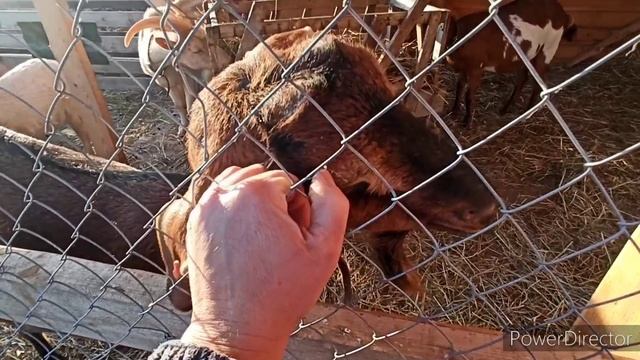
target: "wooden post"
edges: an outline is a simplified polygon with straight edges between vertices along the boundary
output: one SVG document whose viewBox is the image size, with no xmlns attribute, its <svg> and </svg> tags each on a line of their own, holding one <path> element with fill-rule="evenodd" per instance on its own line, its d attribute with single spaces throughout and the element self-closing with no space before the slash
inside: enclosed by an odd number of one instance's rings
<svg viewBox="0 0 640 360">
<path fill-rule="evenodd" d="M 572 60 L 569 65 L 574 66 L 600 53 L 608 47 L 614 44 L 623 40 L 630 35 L 640 32 L 640 20 L 637 20 L 622 28 L 616 31 L 610 36 L 598 43 L 593 46 L 590 46 L 591 50 L 582 53 Z"/>
<path fill-rule="evenodd" d="M 260 35 L 265 36 L 263 29 L 264 27 L 263 22 L 269 14 L 271 3 L 262 1 L 254 1 L 250 10 L 247 21 L 249 27 Z M 235 57 L 236 61 L 242 59 L 245 53 L 253 48 L 261 42 L 254 36 L 248 28 L 245 28 L 240 44 Z"/>
<path fill-rule="evenodd" d="M 394 56 L 398 54 L 404 41 L 415 27 L 418 22 L 422 17 L 425 7 L 429 4 L 431 0 L 417 0 L 411 9 L 407 13 L 406 17 L 399 26 L 388 46 L 389 53 Z M 391 63 L 391 59 L 384 53 L 379 61 L 383 69 L 386 69 Z"/>
<path fill-rule="evenodd" d="M 415 319 L 359 310 L 337 309 L 330 305 L 317 304 L 306 317 L 307 323 L 314 322 L 311 326 L 297 332 L 290 340 L 288 349 L 291 355 L 284 358 L 315 360 L 333 358 L 334 351 L 345 352 L 357 349 L 347 358 L 354 360 L 387 360 L 450 359 L 451 349 L 468 352 L 463 356 L 454 357 L 472 360 L 519 360 L 525 358 L 548 360 L 587 358 L 597 360 L 610 358 L 591 349 L 558 347 L 557 351 L 505 351 L 502 344 L 503 333 L 495 330 L 436 323 L 416 323 Z M 101 285 L 113 275 L 114 266 L 70 257 L 59 269 L 51 286 L 26 323 L 40 328 L 56 330 L 145 350 L 150 350 L 169 337 L 179 337 L 190 320 L 189 314 L 177 313 L 165 299 L 155 306 L 132 328 L 133 323 L 152 301 L 159 299 L 165 293 L 166 277 L 137 270 L 123 271 L 112 280 L 98 301 L 93 305 L 93 297 L 102 292 Z M 0 260 L 5 260 L 0 272 L 0 318 L 21 323 L 48 282 L 50 273 L 60 266 L 60 255 L 14 248 L 6 255 L 4 247 L 0 246 Z M 71 328 L 78 318 L 86 313 L 90 305 L 94 308 L 81 322 L 81 326 Z M 369 344 L 374 336 L 380 337 L 389 334 L 393 335 Z M 62 305 L 65 311 L 59 311 Z"/>
<path fill-rule="evenodd" d="M 66 91 L 75 96 L 90 108 L 85 113 L 69 118 L 70 124 L 83 142 L 87 152 L 101 157 L 110 158 L 116 149 L 117 135 L 108 128 L 114 126 L 106 102 L 101 91 L 82 42 L 77 42 L 60 70 L 66 83 Z M 67 0 L 33 0 L 33 4 L 40 15 L 41 21 L 49 40 L 50 47 L 56 59 L 60 62 L 73 40 L 72 28 L 72 19 L 69 14 Z M 126 156 L 121 150 L 115 158 L 119 162 L 126 163 Z"/>
<path fill-rule="evenodd" d="M 590 299 L 589 305 L 603 304 L 585 309 L 574 324 L 574 329 L 588 330 L 586 325 L 598 326 L 595 331 L 632 336 L 632 341 L 638 343 L 640 336 L 640 227 L 638 227 L 616 258 Z M 634 345 L 631 350 L 625 350 L 613 353 L 618 355 L 635 359 L 640 359 L 640 345 Z M 611 302 L 609 301 L 635 293 L 635 295 Z"/>
<path fill-rule="evenodd" d="M 420 42 L 421 46 L 418 52 L 415 70 L 415 74 L 417 74 L 431 63 L 439 25 L 440 24 L 444 13 L 441 11 L 436 11 L 430 14 L 427 28 L 425 33 L 424 28 L 418 33 L 421 37 Z M 424 82 L 425 76 L 417 79 L 415 86 L 420 93 L 421 97 L 431 104 L 436 112 L 441 113 L 444 109 L 444 100 L 440 97 L 438 84 L 431 84 L 432 91 L 428 91 L 424 90 Z M 415 116 L 420 117 L 428 116 L 429 112 L 424 107 L 414 96 L 408 96 L 405 101 L 405 105 Z"/>
</svg>

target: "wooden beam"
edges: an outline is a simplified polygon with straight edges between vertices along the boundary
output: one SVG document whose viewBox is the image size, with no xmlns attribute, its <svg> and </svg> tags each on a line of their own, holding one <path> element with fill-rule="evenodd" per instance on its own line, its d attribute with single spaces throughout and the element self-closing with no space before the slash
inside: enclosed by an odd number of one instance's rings
<svg viewBox="0 0 640 360">
<path fill-rule="evenodd" d="M 438 27 L 444 14 L 443 12 L 436 12 L 431 15 L 426 28 L 426 32 L 422 31 L 421 47 L 418 52 L 416 66 L 414 70 L 414 74 L 418 74 L 424 68 L 431 63 L 433 53 L 436 41 Z M 424 91 L 424 82 L 425 76 L 417 79 L 415 86 L 422 98 L 428 103 L 438 112 L 444 111 L 444 103 L 443 99 L 439 98 L 440 95 L 435 87 L 438 84 L 431 84 L 431 91 Z M 415 116 L 420 117 L 428 116 L 429 112 L 413 95 L 406 98 L 404 104 Z"/>
<path fill-rule="evenodd" d="M 588 325 L 596 326 L 595 331 L 632 336 L 636 344 L 640 338 L 640 279 L 640 231 L 640 227 L 638 227 L 622 249 L 593 294 L 586 308 L 574 324 L 574 328 L 589 332 Z M 615 354 L 640 360 L 640 346 L 636 345 L 630 349 L 615 352 Z"/>
<path fill-rule="evenodd" d="M 93 10 L 83 10 L 81 16 L 81 22 L 96 23 L 99 28 L 124 29 L 128 28 L 134 23 L 143 17 L 143 11 L 115 11 L 101 10 L 97 11 Z M 0 10 L 0 29 L 11 30 L 18 29 L 17 22 L 36 22 L 41 21 L 37 11 L 31 10 Z M 75 13 L 75 9 L 70 12 L 71 16 Z"/>
<path fill-rule="evenodd" d="M 138 59 L 131 57 L 114 57 L 112 63 L 108 65 L 92 65 L 93 70 L 97 73 L 102 74 L 109 74 L 113 75 L 126 76 L 124 72 L 114 63 L 115 61 L 134 76 L 146 76 L 142 70 Z M 20 54 L 0 54 L 0 58 L 8 65 L 15 66 L 34 57 L 29 53 L 22 53 Z"/>
<path fill-rule="evenodd" d="M 366 15 L 373 18 L 370 26 L 374 34 L 383 40 L 383 33 L 388 25 L 386 23 L 383 17 L 376 15 Z M 378 45 L 373 36 L 367 33 L 364 42 L 367 47 L 374 49 Z"/>
<path fill-rule="evenodd" d="M 89 107 L 87 113 L 77 117 L 70 118 L 70 125 L 82 140 L 87 152 L 106 158 L 111 157 L 116 150 L 117 135 L 109 129 L 113 124 L 106 102 L 102 94 L 82 42 L 77 42 L 61 67 L 63 78 L 68 81 L 67 90 Z M 41 20 L 48 37 L 51 50 L 60 63 L 74 39 L 72 33 L 72 19 L 68 12 L 69 8 L 66 0 L 33 0 L 35 6 L 40 15 Z M 126 163 L 127 159 L 121 150 L 115 157 L 116 161 Z"/>
<path fill-rule="evenodd" d="M 264 36 L 264 28 L 263 23 L 269 14 L 270 8 L 273 4 L 266 2 L 253 2 L 247 20 L 248 26 L 244 29 L 241 41 L 236 54 L 235 60 L 237 61 L 242 59 L 245 53 L 253 48 L 261 42 L 249 29 L 250 28 L 260 36 Z"/>
<path fill-rule="evenodd" d="M 595 56 L 599 54 L 603 51 L 610 46 L 622 41 L 631 35 L 635 35 L 636 33 L 640 32 L 640 18 L 630 24 L 616 31 L 610 36 L 594 45 L 590 50 L 583 53 L 573 59 L 569 64 L 570 66 L 574 66 Z M 578 28 L 578 33 L 580 30 Z"/>
<path fill-rule="evenodd" d="M 316 30 L 322 29 L 328 25 L 335 17 L 331 15 L 327 16 L 318 16 L 283 19 L 265 20 L 263 23 L 263 31 L 266 36 L 273 34 L 306 26 L 309 26 Z M 241 36 L 244 32 L 245 26 L 239 22 L 217 24 L 212 26 L 220 28 L 218 33 L 221 39 L 229 39 L 237 36 Z M 406 16 L 406 12 L 402 11 L 386 12 L 370 14 L 380 19 L 380 24 L 384 26 L 392 26 L 399 25 Z M 362 27 L 356 20 L 349 16 L 344 16 L 338 20 L 336 27 L 339 29 L 350 29 L 357 31 Z M 429 16 L 429 12 L 422 13 L 422 21 L 426 20 Z"/>
<path fill-rule="evenodd" d="M 106 35 L 100 34 L 101 42 L 100 46 L 104 51 L 110 54 L 125 54 L 128 56 L 136 57 L 137 62 L 137 37 L 133 39 L 132 43 L 129 47 L 125 47 L 123 43 L 124 35 Z M 0 49 L 6 52 L 13 50 L 22 50 L 26 51 L 28 48 L 22 39 L 22 35 L 19 31 L 12 34 L 4 33 L 0 33 Z M 0 54 L 0 56 L 4 56 L 4 54 Z"/>
<path fill-rule="evenodd" d="M 0 261 L 4 263 L 0 271 L 0 318 L 21 323 L 29 310 L 33 308 L 27 324 L 64 333 L 70 331 L 75 335 L 82 336 L 146 350 L 150 350 L 168 338 L 179 337 L 189 322 L 189 314 L 177 313 L 165 299 L 152 306 L 144 316 L 139 315 L 165 294 L 165 276 L 132 270 L 122 271 L 112 279 L 103 292 L 101 287 L 115 274 L 113 266 L 70 257 L 58 270 L 49 289 L 41 296 L 48 301 L 36 302 L 49 281 L 50 275 L 60 264 L 60 255 L 13 248 L 10 253 L 4 254 L 5 248 L 0 247 Z M 297 332 L 289 342 L 289 358 L 316 360 L 330 358 L 334 352 L 355 351 L 348 359 L 446 359 L 452 348 L 459 351 L 469 351 L 464 358 L 474 360 L 520 359 L 530 356 L 524 352 L 508 352 L 503 350 L 501 331 L 434 323 L 416 323 L 414 319 L 371 312 L 337 309 L 332 306 L 319 304 L 306 316 L 306 324 L 313 323 Z M 561 349 L 557 352 L 533 352 L 534 358 L 539 360 L 572 359 L 595 353 L 591 350 L 577 349 Z M 374 336 L 379 336 L 390 335 L 385 339 L 379 339 L 370 344 Z M 600 354 L 591 359 L 605 359 Z M 92 310 L 87 312 L 92 303 Z"/>
<path fill-rule="evenodd" d="M 427 28 L 422 41 L 422 51 L 419 52 L 417 56 L 416 69 L 415 68 L 416 73 L 417 73 L 426 67 L 431 61 L 437 35 L 438 27 L 442 19 L 443 13 L 435 13 L 430 17 Z"/>
<path fill-rule="evenodd" d="M 397 56 L 398 55 L 403 43 L 422 18 L 425 7 L 432 1 L 430 0 L 416 0 L 412 7 L 408 12 L 406 17 L 398 27 L 387 48 L 389 53 L 393 56 Z M 381 57 L 379 61 L 383 69 L 386 69 L 392 62 L 385 52 Z"/>
</svg>

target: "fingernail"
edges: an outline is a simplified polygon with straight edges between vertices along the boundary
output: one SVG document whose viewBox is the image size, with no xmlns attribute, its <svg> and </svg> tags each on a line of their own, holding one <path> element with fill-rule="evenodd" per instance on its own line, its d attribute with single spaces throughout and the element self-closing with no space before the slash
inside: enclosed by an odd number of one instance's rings
<svg viewBox="0 0 640 360">
<path fill-rule="evenodd" d="M 326 178 L 326 174 L 328 171 L 326 167 L 327 166 L 325 166 L 314 174 L 313 179 L 317 179 L 322 176 L 325 176 Z"/>
</svg>

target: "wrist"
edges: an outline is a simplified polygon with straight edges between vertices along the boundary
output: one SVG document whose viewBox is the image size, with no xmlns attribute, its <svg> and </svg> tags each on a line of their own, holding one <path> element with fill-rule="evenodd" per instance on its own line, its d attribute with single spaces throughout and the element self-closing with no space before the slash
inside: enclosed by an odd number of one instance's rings
<svg viewBox="0 0 640 360">
<path fill-rule="evenodd" d="M 223 355 L 235 360 L 282 360 L 288 340 L 288 335 L 283 337 L 273 337 L 269 335 L 255 334 L 248 334 L 234 328 L 223 322 L 218 322 L 212 323 L 193 320 L 185 331 L 181 339 L 182 343 L 208 348 L 219 354 Z"/>
</svg>

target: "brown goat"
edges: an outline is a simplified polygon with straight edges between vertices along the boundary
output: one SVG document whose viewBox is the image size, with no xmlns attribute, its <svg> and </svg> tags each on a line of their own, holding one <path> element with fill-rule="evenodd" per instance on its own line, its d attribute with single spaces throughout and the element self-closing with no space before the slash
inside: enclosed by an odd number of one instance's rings
<svg viewBox="0 0 640 360">
<path fill-rule="evenodd" d="M 35 156 L 42 150 L 43 142 L 0 126 L 0 235 L 0 245 L 56 253 L 60 253 L 70 246 L 67 255 L 115 265 L 125 258 L 132 248 L 133 253 L 122 263 L 124 267 L 165 274 L 155 231 L 145 231 L 144 226 L 151 218 L 170 199 L 169 194 L 174 185 L 184 180 L 187 176 L 176 174 L 161 174 L 154 172 L 143 172 L 123 164 L 112 162 L 104 173 L 105 184 L 92 202 L 93 212 L 80 227 L 78 240 L 71 246 L 73 230 L 85 216 L 84 209 L 87 199 L 97 186 L 97 178 L 108 161 L 100 158 L 82 154 L 59 146 L 48 144 L 40 159 L 43 166 L 42 173 L 29 189 L 33 203 L 20 218 L 18 230 L 13 230 L 16 220 L 26 206 L 24 201 L 25 191 L 35 174 L 33 170 Z M 41 334 L 25 331 L 23 335 L 43 358 L 52 348 Z M 49 358 L 62 359 L 59 353 L 53 352 Z M 132 247 L 140 239 L 139 243 Z"/>
<path fill-rule="evenodd" d="M 341 145 L 342 137 L 321 112 L 290 84 L 286 82 L 247 123 L 246 131 L 265 145 L 286 169 L 298 177 L 306 176 L 338 150 L 342 152 L 326 165 L 350 201 L 349 228 L 358 227 L 391 205 L 391 194 L 384 182 L 355 154 Z M 302 55 L 304 49 L 309 46 L 315 34 L 309 27 L 272 36 L 266 41 L 285 65 L 290 66 L 301 56 L 289 75 L 289 79 L 305 90 L 326 112 L 346 134 L 352 134 L 394 99 L 394 91 L 370 50 L 326 34 L 307 55 Z M 236 133 L 236 118 L 243 119 L 282 81 L 283 69 L 263 44 L 259 45 L 241 60 L 229 66 L 209 83 L 209 87 L 230 108 L 231 113 L 206 89 L 199 94 L 205 105 L 195 104 L 190 114 L 190 133 L 195 136 L 187 136 L 188 161 L 193 170 L 224 147 Z M 400 194 L 409 191 L 456 160 L 456 149 L 450 140 L 442 135 L 432 123 L 422 118 L 416 118 L 400 106 L 396 106 L 367 127 L 364 131 L 349 142 L 386 180 Z M 482 229 L 495 215 L 495 201 L 466 163 L 462 163 L 401 201 L 424 223 L 454 230 L 468 232 Z M 418 224 L 397 205 L 382 217 L 366 227 L 381 267 L 388 278 L 400 274 L 410 266 L 402 245 L 408 231 L 419 229 Z M 184 231 L 192 203 L 197 201 L 210 182 L 204 177 L 192 183 L 186 199 L 172 203 L 156 225 L 164 232 L 159 238 L 163 250 L 171 249 L 169 254 L 162 253 L 167 266 L 172 266 L 174 279 L 185 271 Z M 230 165 L 244 166 L 269 161 L 268 156 L 249 139 L 241 137 L 217 157 L 203 173 L 211 178 Z M 394 280 L 410 294 L 420 289 L 417 273 L 411 272 Z M 190 308 L 190 298 L 177 295 L 171 298 L 175 306 L 182 309 Z"/>
<path fill-rule="evenodd" d="M 0 213 L 0 246 L 9 244 L 13 247 L 59 253 L 71 244 L 74 228 L 84 217 L 86 200 L 95 190 L 100 172 L 107 162 L 103 159 L 86 155 L 56 145 L 48 144 L 41 160 L 43 172 L 29 189 L 34 202 L 21 217 L 19 231 L 12 231 L 16 220 L 25 206 L 25 190 L 34 176 L 34 159 L 45 143 L 36 139 L 0 127 Z M 154 172 L 143 172 L 123 164 L 111 162 L 104 174 L 105 183 L 92 202 L 93 212 L 79 229 L 80 239 L 69 248 L 68 255 L 111 264 L 115 264 L 126 257 L 135 242 L 141 239 L 133 249 L 134 253 L 123 263 L 124 267 L 164 274 L 164 268 L 154 231 L 148 231 L 143 228 L 170 198 L 169 193 L 173 189 L 172 185 L 184 180 L 187 176 L 176 174 L 161 174 Z"/>
<path fill-rule="evenodd" d="M 518 72 L 518 78 L 511 94 L 499 113 L 504 114 L 518 96 L 529 77 L 530 73 L 495 22 L 491 22 L 481 30 L 446 59 L 459 75 L 452 113 L 457 114 L 464 96 L 466 109 L 463 122 L 467 127 L 471 124 L 475 103 L 475 94 L 480 86 L 483 71 L 499 73 L 511 73 Z M 562 38 L 571 41 L 575 37 L 576 29 L 572 17 L 565 12 L 558 0 L 517 0 L 499 8 L 499 15 L 539 74 L 544 78 L 548 67 L 556 53 Z M 461 39 L 486 18 L 487 12 L 477 12 L 452 21 L 448 43 L 450 45 Z M 537 94 L 535 84 L 527 108 L 533 106 Z M 465 93 L 465 84 L 468 88 Z"/>
</svg>

